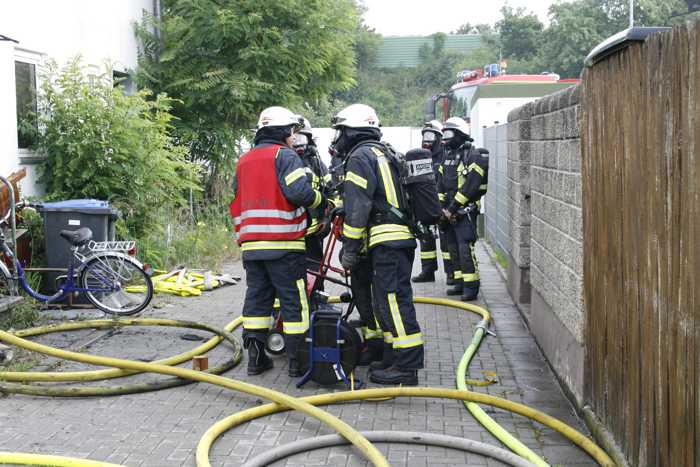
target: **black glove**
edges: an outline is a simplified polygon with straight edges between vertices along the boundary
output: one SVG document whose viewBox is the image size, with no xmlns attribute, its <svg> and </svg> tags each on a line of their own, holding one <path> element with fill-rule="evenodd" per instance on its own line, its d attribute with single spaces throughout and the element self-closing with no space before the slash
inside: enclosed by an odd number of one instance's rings
<svg viewBox="0 0 700 467">
<path fill-rule="evenodd" d="M 348 251 L 342 251 L 341 262 L 342 267 L 346 270 L 351 270 L 355 266 L 356 266 L 359 261 L 359 256 L 356 252 Z"/>
</svg>

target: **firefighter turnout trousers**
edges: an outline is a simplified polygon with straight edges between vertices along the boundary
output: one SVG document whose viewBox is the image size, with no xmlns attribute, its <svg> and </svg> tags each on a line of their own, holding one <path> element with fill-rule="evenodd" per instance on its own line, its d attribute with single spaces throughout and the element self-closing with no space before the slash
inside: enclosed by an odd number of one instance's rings
<svg viewBox="0 0 700 467">
<path fill-rule="evenodd" d="M 364 338 L 367 343 L 376 339 L 384 339 L 384 335 L 381 329 L 389 329 L 387 325 L 381 326 L 379 316 L 375 316 L 373 304 L 372 289 L 372 265 L 369 257 L 365 255 L 361 255 L 358 263 L 351 271 L 351 289 L 355 305 L 359 313 L 362 324 L 361 330 Z M 385 341 L 390 344 L 392 340 L 391 332 L 388 332 Z"/>
<path fill-rule="evenodd" d="M 438 263 L 437 240 L 432 236 L 429 240 L 420 240 L 420 247 L 421 269 L 422 272 L 434 272 L 438 270 Z M 449 254 L 447 235 L 443 230 L 439 230 L 440 244 L 440 255 L 442 258 L 445 272 L 448 276 L 453 274 L 453 270 L 450 252 Z"/>
<path fill-rule="evenodd" d="M 416 370 L 424 367 L 424 350 L 421 330 L 416 318 L 410 279 L 415 252 L 415 248 L 393 248 L 380 244 L 370 250 L 373 272 L 373 285 L 374 301 L 380 324 L 386 324 L 384 331 L 390 331 L 395 358 L 395 366 L 403 370 Z"/>
<path fill-rule="evenodd" d="M 480 287 L 480 280 L 478 264 L 475 252 L 475 243 L 477 239 L 477 232 L 476 228 L 478 211 L 471 211 L 460 217 L 448 227 L 448 246 L 450 254 L 453 259 L 454 271 L 454 277 L 457 282 L 462 281 L 463 295 L 477 295 Z"/>
<path fill-rule="evenodd" d="M 286 253 L 278 259 L 270 260 L 244 260 L 243 264 L 246 271 L 246 277 L 247 287 L 243 309 L 243 336 L 244 342 L 254 339 L 265 343 L 269 329 L 273 323 L 273 305 L 275 297 L 279 298 L 281 312 L 283 320 L 283 331 L 286 336 L 300 336 L 308 330 L 309 324 L 309 306 L 306 290 L 306 266 L 305 255 L 303 251 Z"/>
<path fill-rule="evenodd" d="M 308 235 L 305 237 L 306 255 L 309 269 L 318 270 L 323 258 L 324 239 L 319 235 Z"/>
</svg>

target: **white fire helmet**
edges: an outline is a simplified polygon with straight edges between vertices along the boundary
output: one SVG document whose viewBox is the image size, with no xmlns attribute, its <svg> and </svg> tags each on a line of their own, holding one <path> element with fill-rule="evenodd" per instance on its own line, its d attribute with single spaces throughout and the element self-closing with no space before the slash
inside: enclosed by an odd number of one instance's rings
<svg viewBox="0 0 700 467">
<path fill-rule="evenodd" d="M 274 107 L 269 107 L 263 110 L 260 114 L 256 129 L 257 130 L 268 127 L 284 127 L 293 125 L 301 128 L 303 125 L 303 118 L 286 108 L 278 106 L 272 106 Z"/>
<path fill-rule="evenodd" d="M 334 116 L 331 121 L 333 128 L 345 127 L 352 128 L 379 128 L 379 119 L 375 111 L 372 107 L 362 104 L 353 104 L 343 109 Z"/>
<path fill-rule="evenodd" d="M 303 117 L 302 116 L 303 126 L 299 131 L 299 133 L 307 135 L 309 139 L 313 139 L 313 129 L 308 119 L 307 119 Z"/>
<path fill-rule="evenodd" d="M 422 129 L 422 133 L 428 132 L 432 132 L 438 134 L 442 137 L 442 130 L 443 126 L 439 121 L 435 120 L 431 120 L 431 121 L 425 123 Z"/>
<path fill-rule="evenodd" d="M 456 131 L 468 137 L 470 136 L 470 127 L 468 123 L 463 119 L 458 117 L 450 117 L 445 123 L 442 129 L 443 133 L 443 140 L 447 141 L 453 138 Z"/>
</svg>

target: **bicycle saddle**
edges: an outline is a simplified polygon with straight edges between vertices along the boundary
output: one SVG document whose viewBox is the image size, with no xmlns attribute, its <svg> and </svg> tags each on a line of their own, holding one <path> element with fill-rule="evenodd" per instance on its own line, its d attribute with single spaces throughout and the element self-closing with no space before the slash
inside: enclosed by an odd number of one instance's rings
<svg viewBox="0 0 700 467">
<path fill-rule="evenodd" d="M 93 235 L 91 229 L 84 227 L 74 231 L 66 230 L 61 230 L 59 235 L 66 240 L 73 246 L 81 246 L 85 244 L 91 240 Z"/>
</svg>

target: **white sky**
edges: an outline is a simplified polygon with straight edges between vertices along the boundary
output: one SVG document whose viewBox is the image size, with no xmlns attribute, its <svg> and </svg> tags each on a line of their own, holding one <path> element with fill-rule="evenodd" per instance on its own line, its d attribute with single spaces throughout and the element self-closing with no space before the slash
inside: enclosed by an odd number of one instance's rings
<svg viewBox="0 0 700 467">
<path fill-rule="evenodd" d="M 506 3 L 513 8 L 522 7 L 535 13 L 543 23 L 547 24 L 547 17 L 548 7 L 556 0 L 400 0 L 362 0 L 368 10 L 365 15 L 365 23 L 383 35 L 429 35 L 436 32 L 449 32 L 455 30 L 461 25 L 467 22 L 472 24 L 485 23 L 493 24 L 501 18 L 500 9 Z"/>
</svg>

